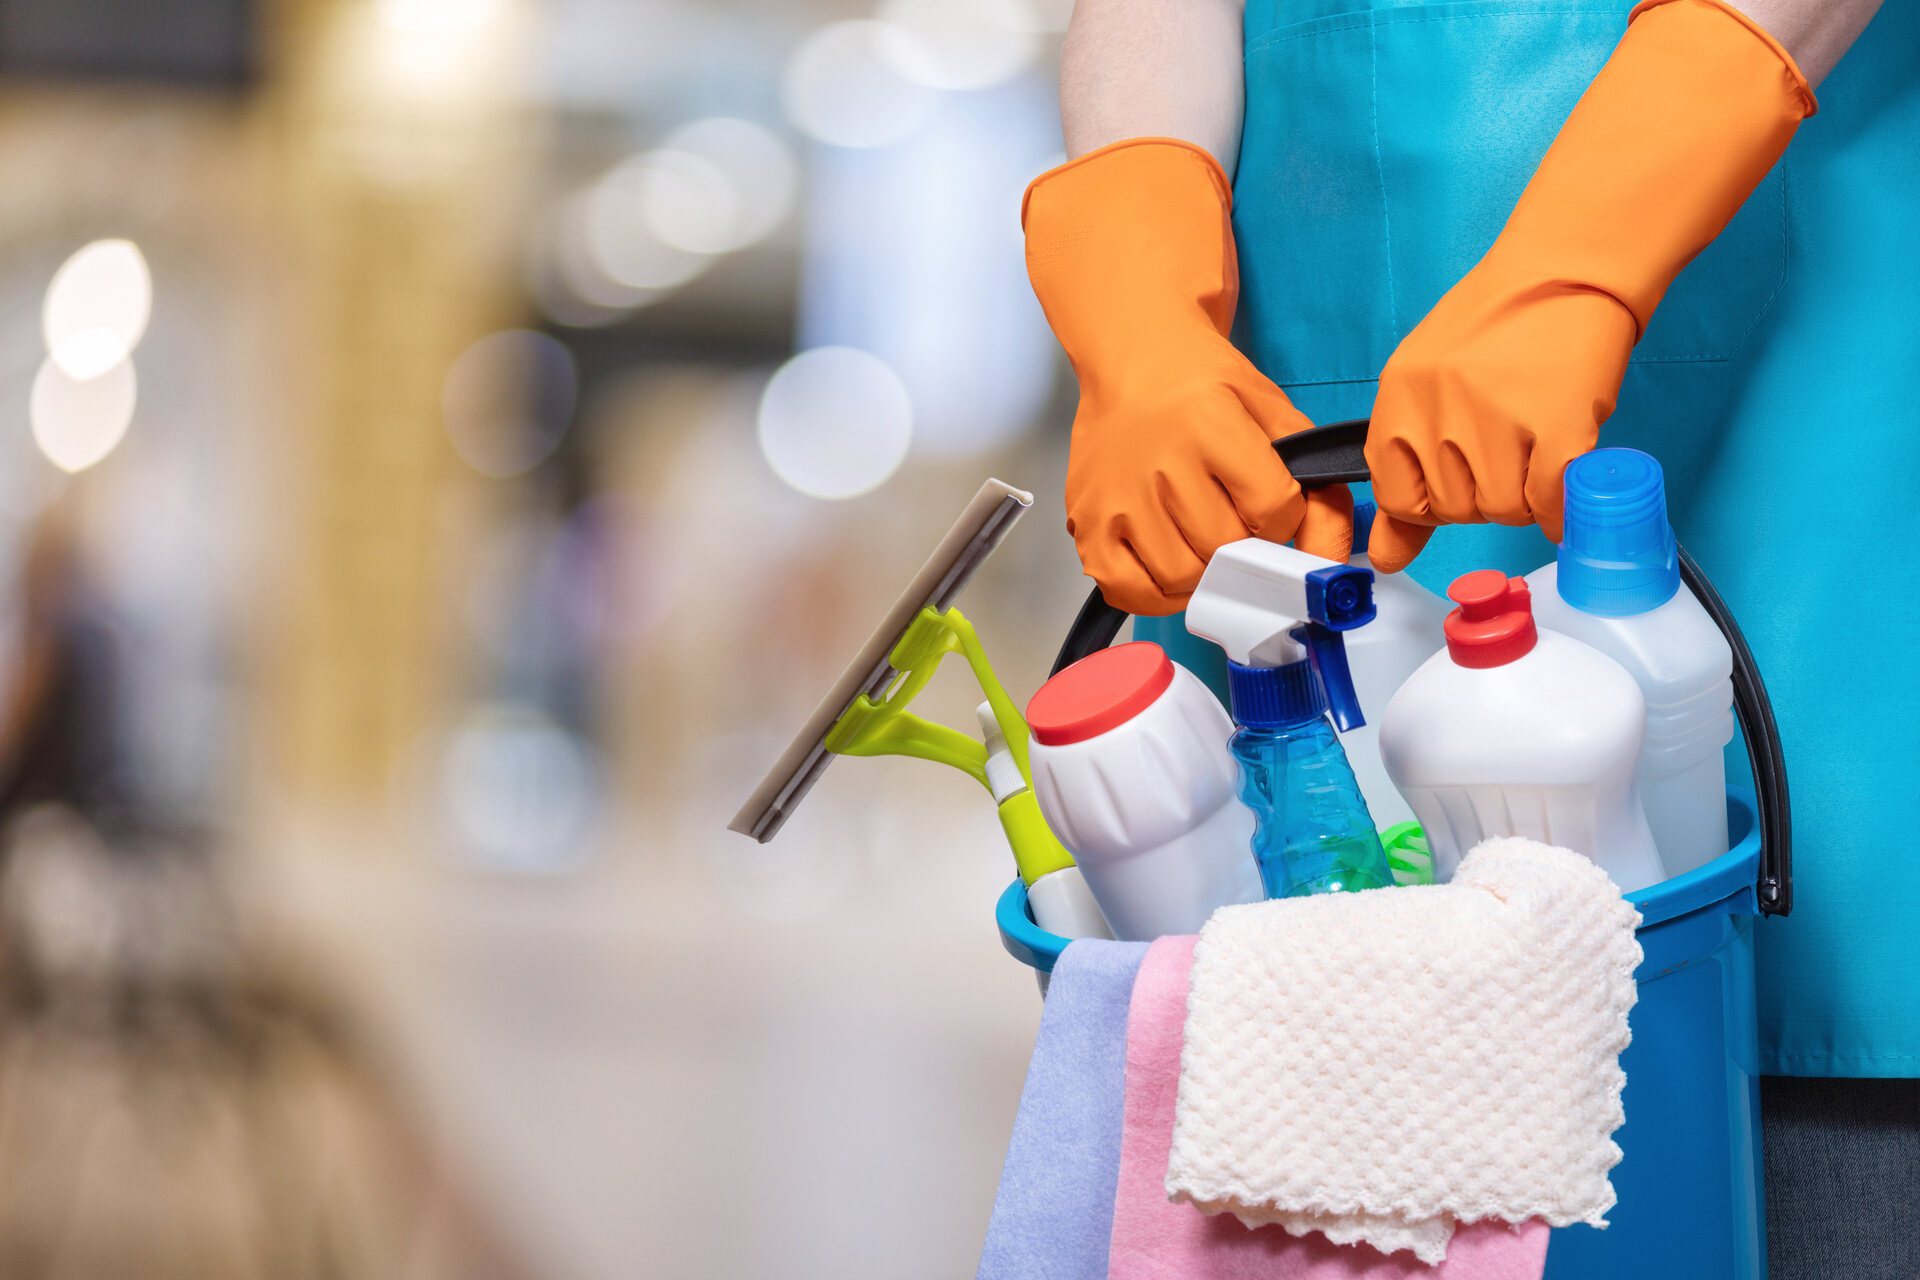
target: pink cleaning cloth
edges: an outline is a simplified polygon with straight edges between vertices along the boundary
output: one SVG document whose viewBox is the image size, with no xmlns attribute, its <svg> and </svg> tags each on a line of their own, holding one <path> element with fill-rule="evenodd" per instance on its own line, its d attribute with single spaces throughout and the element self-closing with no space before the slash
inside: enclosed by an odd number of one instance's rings
<svg viewBox="0 0 1920 1280">
<path fill-rule="evenodd" d="M 1386 1255 L 1366 1245 L 1336 1245 L 1317 1233 L 1297 1238 L 1276 1225 L 1251 1230 L 1230 1214 L 1206 1215 L 1193 1205 L 1170 1203 L 1166 1188 L 1195 936 L 1162 937 L 1150 946 L 1134 984 L 1127 1027 L 1121 1156 L 1109 1258 L 1109 1280 L 1541 1280 L 1550 1232 L 1537 1218 L 1516 1228 L 1497 1221 L 1459 1224 L 1442 1263 L 1429 1267 L 1405 1252 Z"/>
</svg>

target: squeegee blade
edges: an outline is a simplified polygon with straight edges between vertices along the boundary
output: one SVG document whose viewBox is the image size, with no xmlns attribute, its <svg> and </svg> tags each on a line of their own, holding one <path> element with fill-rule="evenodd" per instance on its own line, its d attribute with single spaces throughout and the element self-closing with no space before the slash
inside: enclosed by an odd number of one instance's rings
<svg viewBox="0 0 1920 1280">
<path fill-rule="evenodd" d="M 1032 495 L 991 478 L 979 490 L 831 688 L 729 824 L 729 828 L 764 843 L 774 836 L 833 759 L 823 742 L 828 731 L 861 692 L 875 697 L 894 675 L 887 659 L 905 631 L 925 607 L 943 611 L 952 605 L 987 558 L 1032 503 Z"/>
</svg>

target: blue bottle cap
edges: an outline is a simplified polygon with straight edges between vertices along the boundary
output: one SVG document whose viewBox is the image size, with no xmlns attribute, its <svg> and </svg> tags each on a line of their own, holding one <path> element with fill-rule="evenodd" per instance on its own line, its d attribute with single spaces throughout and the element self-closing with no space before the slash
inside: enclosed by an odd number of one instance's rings
<svg viewBox="0 0 1920 1280">
<path fill-rule="evenodd" d="M 1310 659 L 1302 659 L 1271 668 L 1248 667 L 1228 661 L 1228 681 L 1232 715 L 1235 723 L 1250 729 L 1282 729 L 1309 722 L 1325 714 L 1328 709 L 1326 694 Z"/>
<path fill-rule="evenodd" d="M 1675 535 L 1667 519 L 1662 468 L 1652 456 L 1630 448 L 1597 449 L 1578 458 L 1566 468 L 1564 534 L 1558 553 L 1557 585 L 1560 596 L 1577 610 L 1598 616 L 1621 617 L 1647 612 L 1672 598 L 1680 586 Z"/>
</svg>

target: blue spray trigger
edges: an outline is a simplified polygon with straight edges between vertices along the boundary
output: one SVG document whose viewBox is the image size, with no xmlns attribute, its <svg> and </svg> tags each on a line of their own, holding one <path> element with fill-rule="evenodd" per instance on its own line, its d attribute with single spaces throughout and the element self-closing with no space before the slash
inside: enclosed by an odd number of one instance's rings
<svg viewBox="0 0 1920 1280">
<path fill-rule="evenodd" d="M 1291 635 L 1306 647 L 1309 659 L 1336 725 L 1344 733 L 1364 726 L 1365 721 L 1352 681 L 1343 639 L 1339 631 L 1315 622 L 1308 622 L 1292 631 Z M 1352 625 L 1356 626 L 1371 619 L 1374 611 L 1370 599 L 1371 573 L 1367 572 L 1366 585 L 1368 590 L 1367 617 Z"/>
<path fill-rule="evenodd" d="M 1369 568 L 1340 564 L 1330 564 L 1305 574 L 1305 583 L 1308 620 L 1334 632 L 1353 630 L 1373 620 L 1377 611 L 1372 596 L 1373 574 Z M 1344 671 L 1344 656 L 1341 660 Z"/>
</svg>

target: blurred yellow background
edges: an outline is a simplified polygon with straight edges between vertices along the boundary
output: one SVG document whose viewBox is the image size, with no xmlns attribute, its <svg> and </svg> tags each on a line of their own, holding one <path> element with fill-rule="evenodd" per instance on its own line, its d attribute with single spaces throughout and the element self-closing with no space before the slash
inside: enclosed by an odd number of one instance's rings
<svg viewBox="0 0 1920 1280">
<path fill-rule="evenodd" d="M 21 0 L 0 13 L 0 897 L 0 1276 L 897 1278 L 971 1275 L 1040 1009 L 1032 975 L 1000 952 L 990 914 L 1013 869 L 987 796 L 955 771 L 898 759 L 840 761 L 767 846 L 724 825 L 985 477 L 1035 491 L 1037 503 L 961 599 L 1017 702 L 1036 688 L 1084 590 L 1059 506 L 1072 383 L 1026 286 L 1017 216 L 1022 187 L 1061 153 L 1053 85 L 1066 0 Z M 970 730 L 978 694 L 956 662 L 922 709 Z"/>
</svg>

